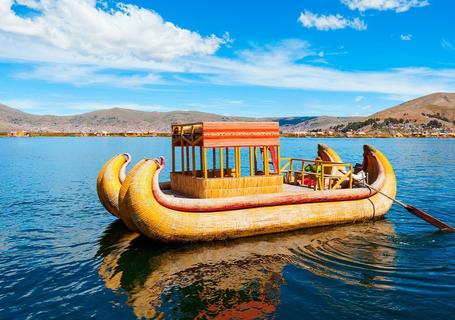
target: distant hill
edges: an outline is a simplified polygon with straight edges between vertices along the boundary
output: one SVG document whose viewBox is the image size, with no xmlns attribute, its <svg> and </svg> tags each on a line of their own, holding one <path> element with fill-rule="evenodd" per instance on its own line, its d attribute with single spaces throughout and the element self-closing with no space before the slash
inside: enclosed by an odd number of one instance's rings
<svg viewBox="0 0 455 320">
<path fill-rule="evenodd" d="M 386 131 L 403 132 L 412 132 L 425 131 L 429 132 L 438 131 L 455 131 L 455 93 L 435 93 L 411 100 L 391 108 L 386 109 L 367 117 L 363 120 L 349 123 L 342 128 L 336 128 L 345 132 L 350 130 L 355 131 L 361 130 L 367 132 L 382 132 Z"/>
<path fill-rule="evenodd" d="M 317 117 L 310 117 L 301 122 L 292 124 L 281 125 L 282 131 L 289 132 L 315 131 L 322 131 L 331 130 L 337 126 L 344 126 L 351 122 L 362 121 L 365 117 L 344 117 L 322 116 Z"/>
<path fill-rule="evenodd" d="M 294 117 L 272 118 L 260 118 L 244 117 L 224 116 L 216 114 L 193 111 L 151 112 L 119 108 L 106 109 L 72 116 L 35 115 L 23 112 L 4 105 L 0 104 L 0 132 L 5 132 L 17 130 L 22 130 L 36 132 L 71 132 L 75 133 L 84 132 L 99 132 L 103 131 L 114 132 L 146 132 L 150 131 L 169 132 L 171 123 L 187 123 L 205 121 L 254 121 L 263 120 L 278 121 L 282 127 L 291 129 L 303 123 L 318 118 L 316 117 Z"/>
<path fill-rule="evenodd" d="M 99 132 L 103 131 L 114 132 L 146 132 L 151 131 L 166 132 L 170 130 L 170 124 L 176 122 L 180 123 L 184 122 L 213 121 L 253 121 L 253 118 L 237 117 L 230 117 L 209 113 L 190 111 L 156 112 L 149 112 L 118 108 L 107 109 L 71 116 L 34 115 L 22 112 L 4 105 L 0 105 L 0 131 L 23 130 L 37 132 Z"/>
<path fill-rule="evenodd" d="M 455 131 L 455 93 L 434 93 L 401 104 L 366 117 L 332 117 L 328 116 L 310 117 L 253 118 L 224 116 L 216 114 L 192 111 L 153 112 L 116 108 L 102 110 L 70 116 L 36 115 L 23 112 L 4 105 L 0 104 L 0 132 L 4 132 L 20 130 L 35 132 L 88 133 L 105 131 L 110 132 L 147 132 L 152 131 L 169 132 L 171 123 L 210 121 L 249 121 L 266 120 L 279 121 L 282 132 L 292 132 L 330 130 L 342 132 L 358 131 L 373 132 L 391 131 L 440 130 Z"/>
<path fill-rule="evenodd" d="M 444 122 L 453 123 L 455 120 L 455 93 L 434 93 L 429 95 L 425 96 L 406 102 L 394 107 L 386 109 L 370 116 L 370 118 L 378 118 L 383 119 L 388 118 L 407 119 L 411 121 L 424 124 L 433 119 L 438 119 Z"/>
</svg>

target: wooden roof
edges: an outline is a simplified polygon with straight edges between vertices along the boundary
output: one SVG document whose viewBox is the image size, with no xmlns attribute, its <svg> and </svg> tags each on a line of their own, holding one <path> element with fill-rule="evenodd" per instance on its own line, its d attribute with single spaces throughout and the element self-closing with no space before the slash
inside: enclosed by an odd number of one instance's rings
<svg viewBox="0 0 455 320">
<path fill-rule="evenodd" d="M 172 125 L 173 141 L 178 147 L 177 140 L 184 136 L 184 145 L 190 145 L 189 141 L 193 141 L 193 145 L 198 145 L 209 148 L 218 147 L 237 147 L 260 146 L 279 146 L 279 126 L 278 122 L 202 122 L 200 123 Z"/>
</svg>

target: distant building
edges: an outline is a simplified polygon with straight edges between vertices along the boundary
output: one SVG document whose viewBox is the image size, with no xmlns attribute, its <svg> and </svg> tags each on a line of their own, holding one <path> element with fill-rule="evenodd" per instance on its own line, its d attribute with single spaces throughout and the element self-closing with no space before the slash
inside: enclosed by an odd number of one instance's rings
<svg viewBox="0 0 455 320">
<path fill-rule="evenodd" d="M 27 132 L 28 131 L 20 130 L 18 131 L 11 131 L 8 135 L 8 136 L 19 137 L 25 137 L 29 135 Z"/>
</svg>

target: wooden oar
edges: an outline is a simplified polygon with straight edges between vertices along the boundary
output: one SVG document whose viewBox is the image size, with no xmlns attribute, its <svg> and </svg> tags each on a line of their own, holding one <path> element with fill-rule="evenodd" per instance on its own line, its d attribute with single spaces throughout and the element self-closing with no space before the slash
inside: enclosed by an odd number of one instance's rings
<svg viewBox="0 0 455 320">
<path fill-rule="evenodd" d="M 362 181 L 358 180 L 353 177 L 356 181 L 368 187 L 391 200 L 401 206 L 414 215 L 429 223 L 438 228 L 442 231 L 447 232 L 454 232 L 455 230 L 453 227 L 445 223 L 425 212 L 424 211 L 413 206 L 402 202 L 394 198 L 393 198 L 369 185 Z"/>
</svg>

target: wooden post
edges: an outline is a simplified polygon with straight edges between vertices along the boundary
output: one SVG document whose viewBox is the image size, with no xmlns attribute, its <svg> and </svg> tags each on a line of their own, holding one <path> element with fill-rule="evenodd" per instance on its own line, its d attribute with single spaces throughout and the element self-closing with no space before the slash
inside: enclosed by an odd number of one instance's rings
<svg viewBox="0 0 455 320">
<path fill-rule="evenodd" d="M 325 181 L 324 172 L 325 168 L 324 165 L 322 165 L 318 164 L 322 167 L 321 168 L 320 172 L 321 178 L 320 190 L 324 190 L 325 186 Z M 318 165 L 316 165 L 316 175 L 318 171 Z"/>
<path fill-rule="evenodd" d="M 237 147 L 234 147 L 234 165 L 235 177 L 238 177 L 238 171 L 237 173 L 238 169 L 237 156 Z"/>
<path fill-rule="evenodd" d="M 237 156 L 238 160 L 237 160 L 238 162 L 238 177 L 241 177 L 241 151 L 240 147 L 236 147 L 238 148 L 238 158 Z"/>
<path fill-rule="evenodd" d="M 269 174 L 269 168 L 268 153 L 268 149 L 265 145 L 263 148 L 263 153 L 264 169 L 264 173 L 267 177 Z"/>
<path fill-rule="evenodd" d="M 280 146 L 275 147 L 277 148 L 277 153 L 276 151 L 277 157 L 277 168 L 274 169 L 276 169 L 278 174 L 281 174 L 281 161 Z"/>
<path fill-rule="evenodd" d="M 226 170 L 230 169 L 229 168 L 229 149 L 228 147 L 224 148 L 226 149 Z"/>
<path fill-rule="evenodd" d="M 216 169 L 216 148 L 212 148 L 212 175 L 213 179 L 216 175 L 215 173 Z"/>
<path fill-rule="evenodd" d="M 201 146 L 199 146 L 199 150 L 200 162 L 200 168 L 201 174 L 202 176 L 202 172 L 204 168 L 203 163 L 203 147 Z"/>
<path fill-rule="evenodd" d="M 224 176 L 224 165 L 223 152 L 223 148 L 219 148 L 219 150 L 220 156 L 219 154 L 220 160 L 220 175 L 222 179 Z"/>
<path fill-rule="evenodd" d="M 256 174 L 258 170 L 257 165 L 257 147 L 254 147 L 254 174 Z"/>
<path fill-rule="evenodd" d="M 189 172 L 190 170 L 190 162 L 189 151 L 189 147 L 188 145 L 184 148 L 186 148 L 186 172 L 190 173 Z"/>
<path fill-rule="evenodd" d="M 196 161 L 195 157 L 196 159 L 195 151 L 195 147 L 193 144 L 192 149 L 192 172 L 193 176 L 196 176 Z"/>
<path fill-rule="evenodd" d="M 240 148 L 238 147 L 234 147 L 235 155 L 235 175 L 236 177 L 240 177 L 241 176 L 240 159 Z"/>
<path fill-rule="evenodd" d="M 203 164 L 204 178 L 208 178 L 207 169 L 207 151 L 205 147 L 201 147 L 202 149 L 202 154 Z"/>
<path fill-rule="evenodd" d="M 185 173 L 184 166 L 184 146 L 182 136 L 181 139 L 181 173 L 183 174 Z"/>
<path fill-rule="evenodd" d="M 254 150 L 253 152 L 253 147 L 249 147 L 249 154 L 250 170 L 250 176 L 254 176 L 254 163 L 253 154 Z"/>
<path fill-rule="evenodd" d="M 196 126 L 192 125 L 191 132 L 191 139 L 192 157 L 192 173 L 193 177 L 196 176 L 196 168 L 195 151 L 195 144 L 194 146 L 195 137 L 194 135 L 195 127 Z"/>
<path fill-rule="evenodd" d="M 172 171 L 174 174 L 175 170 L 175 146 L 176 145 L 172 144 Z"/>
</svg>

